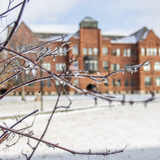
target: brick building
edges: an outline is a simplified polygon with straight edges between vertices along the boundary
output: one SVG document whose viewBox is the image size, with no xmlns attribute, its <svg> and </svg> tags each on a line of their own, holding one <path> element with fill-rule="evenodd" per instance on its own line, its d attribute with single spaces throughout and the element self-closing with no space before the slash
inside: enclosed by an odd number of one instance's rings
<svg viewBox="0 0 160 160">
<path fill-rule="evenodd" d="M 61 50 L 65 50 L 70 47 L 75 43 L 80 44 L 71 50 L 66 54 L 57 57 L 55 62 L 52 57 L 45 58 L 42 63 L 44 67 L 61 74 L 62 67 L 67 65 L 71 56 L 71 55 L 78 56 L 78 61 L 74 63 L 73 68 L 80 70 L 87 70 L 90 74 L 97 75 L 98 71 L 101 75 L 105 75 L 110 71 L 114 71 L 127 66 L 132 65 L 139 64 L 151 58 L 151 64 L 140 68 L 140 71 L 132 74 L 130 72 L 120 73 L 115 76 L 110 77 L 109 79 L 102 83 L 97 84 L 91 80 L 82 78 L 78 79 L 79 78 L 74 77 L 71 82 L 83 89 L 92 89 L 98 84 L 97 91 L 103 93 L 117 93 L 121 94 L 126 93 L 148 93 L 148 91 L 152 90 L 159 94 L 160 90 L 160 39 L 155 35 L 153 31 L 148 29 L 145 27 L 132 34 L 128 36 L 122 36 L 102 35 L 100 29 L 98 29 L 98 22 L 88 16 L 80 22 L 79 26 L 79 30 L 73 35 L 69 35 L 66 40 L 72 42 L 72 43 L 64 46 Z M 19 26 L 12 39 L 10 44 L 12 49 L 16 49 L 17 47 L 22 50 L 31 45 L 37 45 L 58 37 L 62 34 L 48 33 L 34 33 L 22 22 Z M 49 79 L 43 83 L 43 88 L 44 94 L 49 94 L 53 95 L 57 93 L 54 86 Z M 34 84 L 25 86 L 25 90 L 28 95 L 32 95 L 38 93 L 38 88 L 39 84 Z M 61 42 L 57 41 L 48 45 L 53 49 L 58 47 Z M 73 89 L 67 88 L 68 92 L 71 94 L 77 93 Z M 29 80 L 30 76 L 26 74 L 22 76 L 24 79 Z M 14 94 L 21 94 L 21 90 L 17 90 Z M 43 72 L 43 75 L 47 74 Z M 58 82 L 56 82 L 58 87 Z"/>
</svg>

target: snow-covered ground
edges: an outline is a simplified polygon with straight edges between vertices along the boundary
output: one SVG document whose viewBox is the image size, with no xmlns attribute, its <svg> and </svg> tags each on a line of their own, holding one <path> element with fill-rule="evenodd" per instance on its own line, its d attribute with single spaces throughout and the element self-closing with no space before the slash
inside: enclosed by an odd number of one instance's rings
<svg viewBox="0 0 160 160">
<path fill-rule="evenodd" d="M 160 160 L 160 102 L 155 102 L 149 103 L 146 108 L 141 104 L 137 104 L 132 106 L 128 105 L 122 106 L 116 103 L 111 107 L 109 107 L 108 103 L 100 100 L 99 99 L 98 104 L 104 107 L 96 107 L 83 110 L 68 112 L 56 113 L 52 120 L 47 133 L 44 139 L 54 143 L 60 143 L 58 145 L 78 151 L 87 151 L 89 150 L 101 152 L 106 150 L 106 147 L 112 151 L 124 148 L 127 143 L 130 144 L 124 152 L 116 155 L 111 155 L 106 157 L 100 156 L 89 156 L 89 160 Z M 11 114 L 17 115 L 23 112 L 27 112 L 30 113 L 35 108 L 40 107 L 40 102 L 34 102 L 34 98 L 24 102 L 15 99 L 12 101 L 12 97 L 4 97 L 7 99 L 0 102 L 0 117 Z M 33 158 L 36 160 L 50 160 L 54 159 L 59 160 L 88 160 L 88 156 L 73 155 L 59 149 L 48 148 L 45 144 L 40 144 Z M 16 145 L 0 152 L 0 156 L 3 160 L 12 159 L 26 159 L 21 153 L 21 151 L 28 154 L 32 152 L 27 144 L 28 138 L 22 138 Z M 35 136 L 40 137 L 43 131 L 49 117 L 49 114 L 42 114 L 37 116 L 33 129 Z M 94 106 L 94 102 L 93 98 L 89 98 L 78 96 L 73 96 L 74 102 L 72 107 L 81 106 L 83 107 Z M 45 110 L 49 110 L 53 107 L 55 102 L 45 97 L 44 104 Z M 8 126 L 12 125 L 16 121 L 13 119 L 5 119 L 5 121 Z M 30 124 L 34 118 L 30 116 L 23 124 Z M 68 103 L 67 99 L 65 98 L 60 102 L 64 104 Z M 137 94 L 137 98 L 132 96 L 127 98 L 141 99 Z M 145 98 L 150 95 L 143 95 L 141 98 Z M 30 141 L 31 145 L 35 144 L 35 141 Z M 3 143 L 0 147 L 1 150 L 5 144 Z"/>
</svg>

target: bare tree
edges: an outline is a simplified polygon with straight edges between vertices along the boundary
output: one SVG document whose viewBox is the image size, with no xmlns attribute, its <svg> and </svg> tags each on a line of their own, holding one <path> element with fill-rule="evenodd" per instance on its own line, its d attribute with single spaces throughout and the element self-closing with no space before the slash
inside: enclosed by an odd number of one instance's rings
<svg viewBox="0 0 160 160">
<path fill-rule="evenodd" d="M 14 33 L 19 23 L 22 13 L 27 2 L 27 0 L 24 0 L 20 3 L 12 8 L 9 7 L 13 1 L 10 0 L 8 7 L 6 11 L 0 15 L 0 20 L 6 17 L 8 13 L 9 13 L 17 7 L 21 7 L 19 14 L 16 20 L 7 25 L 6 26 L 5 31 L 9 26 L 13 25 L 12 29 L 7 37 L 4 42 L 1 42 L 0 47 L 0 54 L 2 55 L 4 51 L 8 53 L 6 57 L 3 57 L 0 61 L 0 79 L 1 77 L 0 85 L 7 83 L 10 80 L 15 79 L 18 75 L 22 74 L 26 74 L 28 72 L 32 73 L 33 80 L 25 81 L 21 83 L 14 86 L 7 90 L 4 94 L 0 95 L 0 100 L 15 90 L 24 86 L 35 82 L 42 81 L 50 79 L 55 86 L 58 94 L 58 97 L 53 110 L 47 123 L 45 129 L 40 138 L 34 137 L 32 132 L 27 132 L 28 128 L 32 127 L 32 125 L 18 130 L 14 128 L 25 119 L 34 114 L 38 112 L 38 110 L 34 111 L 21 119 L 17 119 L 17 122 L 13 126 L 9 127 L 4 122 L 4 125 L 0 125 L 0 127 L 3 132 L 0 136 L 0 144 L 5 143 L 8 138 L 14 138 L 13 134 L 19 136 L 19 138 L 16 142 L 17 144 L 21 137 L 28 137 L 29 139 L 33 139 L 37 141 L 37 143 L 33 148 L 28 140 L 28 144 L 32 149 L 32 153 L 29 155 L 22 153 L 28 160 L 32 158 L 33 155 L 40 143 L 45 143 L 47 146 L 55 148 L 56 147 L 71 153 L 73 154 L 88 155 L 101 155 L 105 156 L 122 152 L 125 150 L 126 146 L 121 150 L 116 150 L 111 153 L 108 149 L 104 152 L 92 152 L 91 148 L 89 151 L 83 152 L 74 151 L 70 149 L 66 148 L 54 143 L 42 140 L 46 133 L 50 124 L 52 118 L 56 110 L 63 108 L 67 110 L 71 106 L 72 102 L 67 94 L 66 95 L 70 104 L 66 106 L 59 106 L 58 104 L 62 93 L 65 93 L 65 86 L 71 87 L 78 92 L 85 95 L 89 95 L 96 98 L 104 99 L 110 103 L 115 102 L 120 102 L 121 104 L 130 103 L 131 105 L 136 102 L 140 102 L 146 104 L 149 102 L 154 100 L 154 94 L 155 93 L 151 92 L 151 98 L 147 99 L 143 101 L 127 101 L 124 95 L 122 99 L 115 99 L 114 100 L 112 96 L 108 96 L 94 92 L 89 91 L 74 85 L 71 81 L 72 77 L 83 78 L 88 78 L 92 80 L 97 83 L 102 82 L 106 80 L 114 75 L 128 71 L 132 73 L 137 72 L 141 66 L 149 64 L 148 60 L 143 63 L 127 67 L 113 72 L 109 72 L 105 76 L 97 75 L 90 75 L 86 70 L 78 71 L 70 71 L 69 69 L 73 62 L 77 61 L 77 57 L 72 56 L 69 62 L 67 67 L 62 67 L 63 71 L 59 74 L 47 69 L 41 65 L 40 61 L 47 57 L 51 57 L 55 59 L 58 55 L 64 54 L 78 45 L 79 44 L 75 44 L 69 48 L 65 51 L 57 53 L 58 49 L 71 42 L 64 42 L 64 38 L 68 35 L 63 35 L 60 37 L 34 47 L 30 46 L 30 47 L 23 50 L 16 51 L 10 48 L 6 47 Z M 48 44 L 56 42 L 58 40 L 62 40 L 58 48 L 53 50 L 47 47 Z M 35 77 L 35 75 L 41 71 L 42 70 L 48 74 L 47 76 L 43 76 Z M 56 87 L 55 80 L 60 83 L 60 87 Z M 46 46 L 47 49 L 43 50 L 41 48 Z M 32 56 L 32 51 L 34 51 L 34 56 Z M 26 131 L 27 133 L 23 132 Z"/>
</svg>

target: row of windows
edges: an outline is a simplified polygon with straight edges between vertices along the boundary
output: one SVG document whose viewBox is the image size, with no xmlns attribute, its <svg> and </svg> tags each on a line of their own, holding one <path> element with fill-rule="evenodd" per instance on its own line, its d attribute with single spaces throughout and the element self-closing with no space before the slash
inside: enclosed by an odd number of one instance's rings
<svg viewBox="0 0 160 160">
<path fill-rule="evenodd" d="M 123 52 L 123 57 L 130 57 L 133 56 L 131 57 L 135 56 L 134 50 L 128 49 L 124 49 Z M 121 51 L 118 47 L 117 49 L 113 49 L 112 54 L 114 56 L 118 56 L 118 57 L 121 55 Z"/>
<path fill-rule="evenodd" d="M 27 49 L 35 47 L 36 46 L 24 45 L 18 45 L 12 44 L 11 47 L 12 50 L 17 50 L 18 52 L 21 51 L 27 50 Z M 65 47 L 62 48 L 62 47 L 57 48 L 59 47 L 55 47 L 54 51 L 56 51 L 53 53 L 61 53 L 60 56 L 65 55 L 66 55 L 67 51 L 67 48 Z M 47 47 L 42 47 L 39 49 L 46 51 L 47 49 Z"/>
<path fill-rule="evenodd" d="M 152 78 L 148 76 L 144 78 L 145 87 L 146 86 L 151 86 L 152 82 L 151 79 Z M 128 85 L 133 86 L 134 86 L 134 80 L 132 79 L 129 81 L 127 78 L 126 80 L 125 78 L 124 83 L 125 81 L 124 86 L 130 86 Z M 47 80 L 45 81 L 41 81 L 41 84 L 44 88 L 44 86 L 51 87 L 51 80 Z M 115 86 L 119 86 L 117 87 L 121 86 L 121 80 L 119 79 L 116 81 L 114 78 L 112 81 L 112 85 Z M 156 77 L 155 80 L 155 82 L 156 86 L 160 86 L 160 77 Z M 79 84 L 78 79 L 74 79 L 73 82 L 74 85 L 78 86 Z M 109 85 L 107 80 L 103 83 L 107 86 Z M 34 83 L 30 83 L 32 84 L 28 84 L 28 86 L 34 86 Z M 30 77 L 26 77 L 26 80 L 31 80 L 31 79 Z M 56 81 L 56 85 L 58 86 L 60 85 L 58 81 Z M 18 82 L 17 83 L 18 85 Z"/>
<path fill-rule="evenodd" d="M 56 47 L 55 50 L 54 54 L 55 53 L 59 53 L 60 56 L 64 55 L 65 57 L 67 54 L 67 48 L 65 47 L 61 48 L 63 47 L 58 47 L 60 48 Z"/>
<path fill-rule="evenodd" d="M 144 78 L 145 86 L 151 86 L 152 82 L 152 81 L 151 77 L 148 76 Z M 155 80 L 155 82 L 156 86 L 160 86 L 160 77 L 156 77 Z"/>
<path fill-rule="evenodd" d="M 84 69 L 88 71 L 90 70 L 94 70 L 97 71 L 98 69 L 98 64 L 97 60 L 85 60 L 84 63 Z M 56 71 L 63 71 L 63 68 L 66 68 L 66 64 L 64 63 L 56 63 Z M 79 68 L 79 66 L 78 61 L 74 61 L 76 62 L 73 62 L 73 65 L 69 68 L 72 70 L 78 70 Z M 120 68 L 120 64 L 111 64 L 111 70 L 114 71 L 119 70 Z M 108 65 L 108 61 L 104 61 L 102 62 L 103 70 L 107 70 L 109 69 Z M 154 70 L 156 71 L 160 71 L 160 62 L 155 62 L 154 66 Z M 148 64 L 144 65 L 143 68 L 144 71 L 151 71 L 151 66 L 149 62 Z M 51 70 L 51 63 L 42 63 L 42 66 L 47 69 L 50 70 Z M 125 64 L 125 68 L 129 66 L 132 66 L 132 64 Z"/>
<path fill-rule="evenodd" d="M 87 71 L 97 71 L 98 69 L 98 65 L 97 60 L 85 60 L 84 63 L 84 69 Z"/>
<path fill-rule="evenodd" d="M 79 80 L 78 79 L 74 79 L 73 82 L 74 85 L 79 86 Z M 55 83 L 58 88 L 60 86 L 60 82 L 56 80 Z"/>
<path fill-rule="evenodd" d="M 98 55 L 98 48 L 92 48 L 94 49 L 90 48 L 83 48 L 83 55 Z"/>
<path fill-rule="evenodd" d="M 144 64 L 143 69 L 145 71 L 151 71 L 151 64 L 149 63 L 145 65 Z M 156 71 L 160 71 L 160 62 L 155 62 L 154 67 L 155 72 Z"/>
<path fill-rule="evenodd" d="M 157 48 L 141 48 L 141 55 L 143 56 L 147 55 L 148 56 L 157 56 L 158 54 L 159 51 L 159 57 L 160 55 L 160 47 L 157 51 Z"/>
<path fill-rule="evenodd" d="M 141 48 L 141 55 L 143 56 L 147 55 L 148 56 L 157 56 L 159 54 L 160 57 L 160 47 L 157 51 L 157 48 Z M 83 48 L 83 55 L 98 55 L 98 48 L 85 48 L 87 47 Z M 23 51 L 24 50 L 29 49 L 30 46 L 28 45 L 18 45 L 16 47 L 13 43 L 11 46 L 11 49 L 19 51 Z M 123 56 L 126 57 L 130 57 L 135 55 L 134 50 L 128 49 L 124 49 L 123 52 Z M 61 55 L 66 55 L 67 51 L 67 48 L 66 47 L 60 48 L 62 47 L 56 47 L 55 49 L 55 53 L 63 53 L 59 55 L 63 56 Z M 113 49 L 112 51 L 112 55 L 114 56 L 118 56 L 118 58 L 121 54 L 121 51 L 118 47 L 117 49 Z M 103 55 L 107 55 L 108 53 L 108 47 L 102 47 L 102 53 Z M 73 56 L 74 55 L 78 55 L 78 47 L 74 47 L 72 51 Z M 47 50 L 47 48 L 43 47 L 43 49 Z"/>
<path fill-rule="evenodd" d="M 124 86 L 134 86 L 134 81 L 132 78 L 131 80 L 125 79 L 124 82 Z M 116 81 L 114 78 L 112 81 L 112 86 L 117 86 L 117 87 L 121 86 L 121 80 L 119 79 Z M 107 87 L 109 84 L 108 85 L 108 80 L 107 79 L 104 83 Z"/>
<path fill-rule="evenodd" d="M 83 48 L 83 55 L 98 55 L 98 48 L 85 48 L 87 47 Z M 128 49 L 124 49 L 123 52 L 123 56 L 125 57 L 129 57 L 134 56 L 134 50 Z M 112 51 L 112 55 L 114 56 L 118 56 L 118 58 L 121 54 L 121 51 L 118 47 L 117 49 L 113 49 Z M 107 55 L 108 53 L 108 47 L 102 47 L 102 53 L 103 55 Z M 78 53 L 78 47 L 74 47 L 72 51 L 73 56 L 74 55 L 77 55 Z"/>
</svg>

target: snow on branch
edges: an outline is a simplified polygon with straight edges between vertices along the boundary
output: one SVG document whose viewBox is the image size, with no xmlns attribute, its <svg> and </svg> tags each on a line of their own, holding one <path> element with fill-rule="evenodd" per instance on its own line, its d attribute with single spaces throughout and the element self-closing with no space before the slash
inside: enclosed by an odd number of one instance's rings
<svg viewBox="0 0 160 160">
<path fill-rule="evenodd" d="M 16 142 L 11 144 L 7 144 L 7 147 L 14 145 L 23 137 L 27 137 L 30 139 L 34 139 L 38 143 L 33 147 L 29 141 L 29 139 L 27 144 L 32 150 L 29 156 L 22 152 L 22 153 L 28 160 L 32 158 L 33 155 L 41 142 L 50 147 L 54 148 L 55 147 L 74 154 L 87 155 L 94 155 L 96 156 L 101 155 L 105 156 L 113 154 L 121 153 L 126 149 L 127 145 L 121 150 L 117 150 L 113 151 L 106 150 L 105 152 L 94 152 L 90 149 L 85 152 L 80 152 L 65 148 L 57 144 L 43 140 L 44 137 L 47 132 L 51 122 L 52 118 L 55 113 L 55 111 L 61 108 L 66 110 L 71 107 L 72 101 L 66 93 L 65 86 L 67 86 L 82 94 L 91 96 L 95 98 L 99 98 L 107 101 L 111 104 L 113 102 L 120 102 L 123 106 L 123 104 L 128 103 L 132 105 L 135 103 L 144 103 L 145 106 L 149 102 L 154 100 L 155 96 L 151 90 L 151 97 L 145 100 L 139 101 L 127 101 L 125 95 L 123 95 L 122 99 L 116 99 L 115 97 L 94 92 L 85 89 L 80 87 L 73 84 L 71 80 L 75 77 L 79 79 L 81 78 L 90 79 L 96 83 L 100 83 L 117 74 L 128 72 L 132 74 L 137 72 L 141 67 L 150 63 L 148 59 L 142 63 L 126 67 L 113 72 L 108 71 L 107 75 L 91 75 L 88 71 L 84 70 L 71 71 L 70 69 L 73 63 L 78 60 L 78 55 L 75 59 L 73 55 L 72 55 L 66 67 L 62 66 L 62 71 L 60 74 L 55 71 L 45 68 L 40 62 L 48 57 L 55 61 L 57 56 L 68 54 L 70 50 L 75 48 L 78 44 L 73 44 L 68 41 L 63 40 L 69 35 L 63 35 L 60 37 L 36 46 L 30 46 L 24 50 L 16 51 L 8 47 L 7 47 L 19 23 L 22 13 L 27 2 L 30 1 L 24 0 L 10 9 L 10 5 L 14 1 L 10 0 L 7 11 L 0 15 L 0 19 L 5 18 L 11 11 L 20 6 L 21 8 L 16 20 L 10 23 L 4 28 L 3 32 L 13 25 L 11 30 L 5 41 L 1 42 L 0 47 L 0 56 L 5 52 L 9 53 L 5 57 L 1 58 L 0 63 L 0 86 L 12 80 L 17 79 L 18 76 L 22 74 L 26 76 L 30 73 L 32 74 L 32 80 L 23 80 L 20 84 L 13 86 L 0 96 L 0 100 L 12 92 L 27 85 L 40 81 L 51 80 L 55 87 L 58 94 L 58 97 L 55 104 L 44 130 L 40 138 L 35 137 L 33 136 L 34 132 L 26 130 L 32 127 L 32 125 L 22 128 L 18 130 L 13 128 L 25 119 L 38 112 L 38 110 L 34 111 L 21 119 L 17 118 L 17 122 L 9 128 L 6 123 L 2 123 L 5 125 L 0 125 L 0 128 L 3 133 L 0 136 L 0 144 L 5 143 L 9 138 L 11 142 L 17 134 L 19 137 Z M 60 106 L 59 103 L 62 93 L 65 93 L 69 103 L 63 106 Z M 49 44 L 54 43 L 61 40 L 61 41 L 56 49 L 49 48 Z M 64 46 L 69 44 L 70 47 L 64 51 L 61 50 Z M 39 75 L 42 70 L 47 74 L 44 76 Z M 56 80 L 60 84 L 60 88 L 56 86 Z"/>
</svg>

